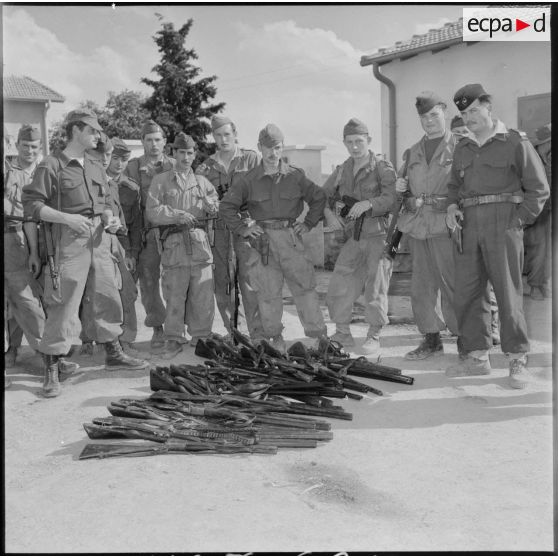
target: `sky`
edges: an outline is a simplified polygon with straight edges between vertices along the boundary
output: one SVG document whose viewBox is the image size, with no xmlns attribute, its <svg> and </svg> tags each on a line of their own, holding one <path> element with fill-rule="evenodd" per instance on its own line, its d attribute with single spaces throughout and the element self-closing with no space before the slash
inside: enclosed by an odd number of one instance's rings
<svg viewBox="0 0 558 558">
<path fill-rule="evenodd" d="M 28 5 L 22 4 L 2 5 L 4 75 L 29 75 L 67 97 L 64 104 L 53 104 L 48 114 L 50 124 L 88 98 L 104 106 L 109 91 L 134 90 L 149 94 L 152 90 L 140 82 L 142 77 L 155 78 L 150 69 L 160 60 L 153 36 L 161 27 L 160 16 L 178 28 L 191 17 L 194 21 L 185 45 L 196 50 L 202 77 L 217 75 L 215 102 L 226 102 L 225 113 L 237 124 L 240 145 L 256 149 L 258 131 L 269 122 L 277 124 L 284 132 L 286 144 L 323 145 L 322 170 L 327 172 L 348 157 L 342 142 L 342 127 L 352 116 L 367 122 L 372 138 L 372 149 L 377 152 L 387 151 L 380 141 L 380 87 L 370 68 L 359 66 L 361 56 L 458 19 L 462 14 L 462 5 L 418 4 L 396 5 L 240 5 L 114 4 L 78 6 L 59 4 Z"/>
</svg>

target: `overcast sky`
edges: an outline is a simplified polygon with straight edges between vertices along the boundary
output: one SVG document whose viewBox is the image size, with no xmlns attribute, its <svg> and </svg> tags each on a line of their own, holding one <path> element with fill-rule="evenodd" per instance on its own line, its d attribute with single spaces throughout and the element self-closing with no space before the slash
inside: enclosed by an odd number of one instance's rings
<svg viewBox="0 0 558 558">
<path fill-rule="evenodd" d="M 323 167 L 325 173 L 347 157 L 341 139 L 343 126 L 350 117 L 359 117 L 367 123 L 373 137 L 373 150 L 382 151 L 379 131 L 380 117 L 379 86 L 370 67 L 363 68 L 358 64 L 361 56 L 459 18 L 463 13 L 460 5 L 293 5 L 215 6 L 157 5 L 76 6 L 54 5 L 31 6 L 23 5 L 3 6 L 4 75 L 27 75 L 53 88 L 68 99 L 63 105 L 53 104 L 49 112 L 49 121 L 56 120 L 83 100 L 91 99 L 104 106 L 108 91 L 136 90 L 149 93 L 150 89 L 139 82 L 142 77 L 154 77 L 150 70 L 160 59 L 152 36 L 161 27 L 155 12 L 178 28 L 191 17 L 195 22 L 187 39 L 187 47 L 196 49 L 203 76 L 216 75 L 217 96 L 215 102 L 226 102 L 225 112 L 238 124 L 240 144 L 255 149 L 258 131 L 269 121 L 282 127 L 288 144 L 324 144 Z"/>
</svg>

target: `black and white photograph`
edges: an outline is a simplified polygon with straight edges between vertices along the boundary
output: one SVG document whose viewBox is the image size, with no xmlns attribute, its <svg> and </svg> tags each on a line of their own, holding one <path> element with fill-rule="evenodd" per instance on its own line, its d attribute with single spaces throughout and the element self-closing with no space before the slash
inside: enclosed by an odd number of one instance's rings
<svg viewBox="0 0 558 558">
<path fill-rule="evenodd" d="M 555 241 L 551 152 L 552 61 L 551 4 L 383 3 L 1 3 L 0 7 L 3 49 L 4 319 L 4 555 L 189 555 L 556 554 L 555 419 L 553 288 Z"/>
</svg>

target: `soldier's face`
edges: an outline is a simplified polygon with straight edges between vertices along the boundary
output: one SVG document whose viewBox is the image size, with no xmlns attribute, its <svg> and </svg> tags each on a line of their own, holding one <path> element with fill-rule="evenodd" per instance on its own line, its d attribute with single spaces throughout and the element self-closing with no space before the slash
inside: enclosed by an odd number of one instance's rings
<svg viewBox="0 0 558 558">
<path fill-rule="evenodd" d="M 174 154 L 176 161 L 176 166 L 178 170 L 186 171 L 190 169 L 193 162 L 195 158 L 196 152 L 194 148 L 190 148 L 186 149 L 175 149 Z"/>
<path fill-rule="evenodd" d="M 262 155 L 262 159 L 264 163 L 270 166 L 277 166 L 281 160 L 283 149 L 283 144 L 284 143 L 280 142 L 271 147 L 266 146 L 258 142 L 258 147 Z"/>
<path fill-rule="evenodd" d="M 142 140 L 143 145 L 145 154 L 151 157 L 158 157 L 163 154 L 166 141 L 161 132 L 153 132 L 155 133 L 146 134 Z"/>
<path fill-rule="evenodd" d="M 355 159 L 360 159 L 367 155 L 369 147 L 371 140 L 370 136 L 361 134 L 354 134 L 345 136 L 343 142 L 350 156 Z"/>
<path fill-rule="evenodd" d="M 491 104 L 487 103 L 480 103 L 477 98 L 472 104 L 463 111 L 461 113 L 464 123 L 469 130 L 475 134 L 482 133 L 492 128 Z"/>
<path fill-rule="evenodd" d="M 72 137 L 86 150 L 89 149 L 95 149 L 100 139 L 100 132 L 89 125 L 87 123 L 81 131 L 77 126 L 73 128 L 74 132 Z"/>
<path fill-rule="evenodd" d="M 109 165 L 107 171 L 110 175 L 116 176 L 120 175 L 126 169 L 128 162 L 128 156 L 117 155 L 113 153 L 111 157 Z"/>
<path fill-rule="evenodd" d="M 213 131 L 213 135 L 218 151 L 227 152 L 234 151 L 236 143 L 236 138 L 237 134 L 233 129 L 231 124 L 226 124 Z"/>
<path fill-rule="evenodd" d="M 20 140 L 16 145 L 18 153 L 18 159 L 22 162 L 27 164 L 31 164 L 35 162 L 40 154 L 41 144 L 41 140 L 30 141 L 24 140 Z"/>
<path fill-rule="evenodd" d="M 109 166 L 111 159 L 113 149 L 109 149 L 111 150 L 104 152 L 100 154 L 100 161 L 104 169 L 106 170 Z"/>
<path fill-rule="evenodd" d="M 421 125 L 427 136 L 436 137 L 444 134 L 446 129 L 445 116 L 445 111 L 442 106 L 436 105 L 429 111 L 421 115 L 420 118 Z"/>
</svg>

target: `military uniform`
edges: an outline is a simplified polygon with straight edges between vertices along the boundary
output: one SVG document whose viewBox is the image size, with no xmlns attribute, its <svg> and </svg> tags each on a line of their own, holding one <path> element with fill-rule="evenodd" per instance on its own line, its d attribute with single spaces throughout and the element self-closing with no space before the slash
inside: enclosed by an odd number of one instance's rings
<svg viewBox="0 0 558 558">
<path fill-rule="evenodd" d="M 400 231 L 409 235 L 412 257 L 411 301 L 415 322 L 421 334 L 438 333 L 447 327 L 452 333 L 457 334 L 458 330 L 453 304 L 454 294 L 454 278 L 453 245 L 448 233 L 445 220 L 448 201 L 447 185 L 453 159 L 453 154 L 457 140 L 450 130 L 445 132 L 429 163 L 426 158 L 424 137 L 409 149 L 406 162 L 408 182 L 411 196 L 405 199 L 402 213 L 397 224 Z"/>
<path fill-rule="evenodd" d="M 324 191 L 307 178 L 302 170 L 280 161 L 277 173 L 273 175 L 266 174 L 262 163 L 253 169 L 237 177 L 220 203 L 219 214 L 229 229 L 237 235 L 248 228 L 239 215 L 240 210 L 245 207 L 250 215 L 265 231 L 264 237 L 270 244 L 267 265 L 256 248 L 250 248 L 246 271 L 256 292 L 264 334 L 268 338 L 280 337 L 283 326 L 281 321 L 283 312 L 282 293 L 283 282 L 286 280 L 295 302 L 298 313 L 306 335 L 312 337 L 319 337 L 326 334 L 326 328 L 319 305 L 313 264 L 300 236 L 295 234 L 292 227 L 295 220 L 303 211 L 303 200 L 309 204 L 309 210 L 303 222 L 312 229 L 322 217 L 326 199 Z"/>
<path fill-rule="evenodd" d="M 365 318 L 369 326 L 369 336 L 375 336 L 388 321 L 388 295 L 389 283 L 392 271 L 392 262 L 383 256 L 385 233 L 386 229 L 384 216 L 392 207 L 395 201 L 395 184 L 396 174 L 390 162 L 369 152 L 369 163 L 354 174 L 354 159 L 350 158 L 337 168 L 324 184 L 323 188 L 333 209 L 334 203 L 346 195 L 361 201 L 368 199 L 373 207 L 365 213 L 361 234 L 358 241 L 353 238 L 354 220 L 346 230 L 347 239 L 340 252 L 328 287 L 327 304 L 331 320 L 336 323 L 338 332 L 349 333 L 353 305 L 364 291 L 365 305 Z"/>
<path fill-rule="evenodd" d="M 59 268 L 61 286 L 55 291 L 51 280 L 47 280 L 45 287 L 45 302 L 49 311 L 44 334 L 39 346 L 41 352 L 48 355 L 66 354 L 70 349 L 73 337 L 77 337 L 80 327 L 78 315 L 79 306 L 83 295 L 90 298 L 93 309 L 95 332 L 95 340 L 99 343 L 111 342 L 121 335 L 122 310 L 110 252 L 111 243 L 110 236 L 104 230 L 101 215 L 105 209 L 111 209 L 110 194 L 104 171 L 101 165 L 85 156 L 82 165 L 75 159 L 69 159 L 65 153 L 43 159 L 38 166 L 32 181 L 23 188 L 23 203 L 26 216 L 39 220 L 41 208 L 46 205 L 62 212 L 86 216 L 90 221 L 89 231 L 84 234 L 78 233 L 68 226 L 55 224 L 53 228 L 56 245 L 56 258 Z"/>
<path fill-rule="evenodd" d="M 188 325 L 188 333 L 194 338 L 206 337 L 211 331 L 214 315 L 214 294 L 212 264 L 213 258 L 206 231 L 197 227 L 169 235 L 161 244 L 162 251 L 161 260 L 163 271 L 162 282 L 163 292 L 166 303 L 166 315 L 164 323 L 165 339 L 185 343 L 184 324 Z M 146 204 L 146 215 L 148 220 L 155 225 L 163 225 L 176 224 L 179 215 L 185 211 L 199 219 L 205 218 L 208 212 L 215 212 L 218 202 L 218 196 L 212 184 L 202 176 L 195 176 L 191 169 L 187 173 L 170 170 L 154 176 Z"/>
<path fill-rule="evenodd" d="M 521 356 L 530 350 L 522 302 L 523 226 L 533 222 L 539 214 L 550 192 L 542 165 L 534 149 L 523 132 L 508 130 L 502 122 L 495 120 L 493 133 L 481 147 L 474 138 L 463 138 L 455 149 L 448 187 L 449 204 L 459 204 L 464 213 L 463 232 L 463 254 L 455 254 L 455 310 L 464 349 L 474 355 L 485 352 L 492 346 L 489 307 L 483 295 L 488 279 L 492 283 L 498 304 L 501 324 L 501 343 L 503 352 Z"/>
<path fill-rule="evenodd" d="M 228 330 L 234 309 L 227 291 L 228 286 L 234 278 L 230 278 L 228 263 L 231 247 L 230 239 L 232 234 L 226 229 L 223 219 L 217 219 L 215 223 L 215 240 L 212 248 L 214 267 L 215 293 L 217 305 L 225 326 Z M 258 156 L 256 152 L 237 147 L 228 170 L 222 165 L 217 154 L 213 155 L 196 168 L 196 174 L 203 176 L 209 180 L 216 189 L 220 200 L 228 190 L 233 179 L 236 174 L 248 171 L 256 166 L 258 162 Z M 233 247 L 237 259 L 238 281 L 242 299 L 248 331 L 252 338 L 259 338 L 263 335 L 256 294 L 250 283 L 250 277 L 246 274 L 247 266 L 247 259 L 251 250 L 247 241 L 237 235 L 232 235 Z"/>
<path fill-rule="evenodd" d="M 20 347 L 24 333 L 32 349 L 38 350 L 40 341 L 43 335 L 45 320 L 45 314 L 40 299 L 43 290 L 28 268 L 28 246 L 22 223 L 4 219 L 4 284 L 5 302 L 8 306 L 8 316 L 5 326 L 7 326 L 9 347 L 14 350 Z M 7 171 L 4 181 L 4 216 L 10 216 L 23 217 L 22 192 L 23 187 L 31 182 L 37 162 L 24 170 L 16 161 Z"/>
<path fill-rule="evenodd" d="M 139 253 L 138 264 L 138 271 L 141 299 L 146 312 L 145 325 L 149 327 L 161 326 L 165 320 L 165 309 L 160 292 L 161 259 L 158 249 L 158 232 L 155 228 L 145 232 L 145 241 Z M 154 164 L 150 163 L 144 154 L 138 158 L 131 159 L 126 167 L 125 174 L 136 182 L 140 187 L 142 210 L 145 216 L 145 208 L 149 190 L 154 176 L 172 170 L 174 166 L 174 159 L 163 155 L 161 160 Z M 122 200 L 125 213 L 132 210 L 127 204 L 127 200 Z M 144 219 L 144 225 L 147 229 L 151 224 L 148 219 Z"/>
</svg>

